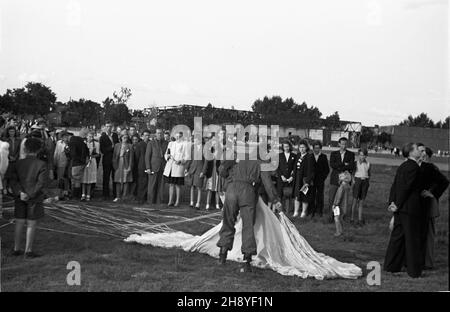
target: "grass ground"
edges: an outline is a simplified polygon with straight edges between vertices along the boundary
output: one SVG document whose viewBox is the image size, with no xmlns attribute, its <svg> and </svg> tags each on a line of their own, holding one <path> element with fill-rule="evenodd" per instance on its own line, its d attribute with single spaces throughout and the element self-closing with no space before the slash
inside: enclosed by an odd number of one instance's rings
<svg viewBox="0 0 450 312">
<path fill-rule="evenodd" d="M 252 273 L 244 276 L 238 273 L 238 263 L 229 263 L 224 267 L 217 266 L 214 258 L 198 253 L 188 253 L 175 249 L 165 249 L 125 243 L 120 239 L 81 230 L 48 217 L 44 218 L 40 225 L 44 228 L 98 236 L 80 236 L 44 230 L 38 232 L 35 250 L 45 255 L 41 258 L 26 260 L 7 255 L 13 245 L 13 225 L 0 228 L 2 254 L 1 287 L 3 291 L 214 291 L 404 291 L 431 291 L 448 290 L 448 190 L 441 200 L 442 213 L 437 225 L 438 231 L 436 246 L 436 270 L 426 271 L 422 279 L 409 279 L 406 273 L 392 274 L 382 272 L 380 286 L 368 286 L 366 281 L 367 263 L 375 260 L 382 264 L 389 236 L 388 224 L 390 217 L 386 210 L 386 198 L 396 167 L 375 164 L 365 212 L 367 223 L 363 228 L 353 228 L 346 225 L 344 237 L 333 238 L 334 226 L 317 220 L 309 220 L 305 222 L 294 221 L 299 231 L 317 251 L 325 253 L 341 261 L 354 263 L 363 269 L 365 275 L 357 280 L 328 280 L 322 281 L 283 276 L 270 270 L 257 269 Z M 67 286 L 66 277 L 69 271 L 66 267 L 69 261 L 78 261 L 81 266 L 81 286 Z M 173 228 L 194 234 L 200 234 L 210 228 L 208 224 L 197 222 L 176 224 Z M 113 206 L 109 203 L 97 202 L 98 206 L 131 212 L 131 205 Z M 207 213 L 191 211 L 185 206 L 179 214 L 189 217 Z M 168 213 L 165 207 L 160 207 L 160 214 Z M 0 226 L 5 225 L 6 221 L 0 221 Z M 9 211 L 6 217 L 12 217 Z"/>
</svg>

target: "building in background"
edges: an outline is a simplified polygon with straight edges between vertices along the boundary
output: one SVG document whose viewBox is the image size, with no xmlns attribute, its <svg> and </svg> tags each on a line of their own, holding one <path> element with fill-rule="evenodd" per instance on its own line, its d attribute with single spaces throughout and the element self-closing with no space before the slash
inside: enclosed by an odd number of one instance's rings
<svg viewBox="0 0 450 312">
<path fill-rule="evenodd" d="M 435 152 L 441 151 L 442 152 L 447 152 L 450 150 L 449 146 L 450 144 L 449 129 L 433 128 L 412 127 L 404 126 L 400 126 L 394 125 L 392 126 L 380 126 L 378 131 L 387 133 L 391 135 L 391 145 L 393 146 L 400 147 L 409 142 L 420 142 L 429 147 Z"/>
<path fill-rule="evenodd" d="M 251 125 L 265 125 L 270 126 L 271 124 L 266 122 L 261 114 L 250 111 L 212 107 L 212 105 L 205 106 L 185 105 L 157 107 L 156 120 L 158 125 L 165 129 L 171 129 L 177 125 L 186 125 L 193 130 L 194 117 L 202 117 L 203 126 L 214 124 L 222 126 L 240 124 L 244 126 Z M 350 121 L 339 121 L 339 126 L 332 128 L 326 126 L 325 119 L 320 119 L 314 122 L 307 119 L 294 118 L 287 120 L 283 120 L 283 123 L 278 125 L 279 129 L 278 137 L 283 138 L 292 137 L 303 138 L 307 138 L 311 140 L 318 140 L 327 146 L 337 146 L 339 138 L 344 137 L 348 138 L 350 147 L 359 147 L 359 139 L 361 132 L 362 126 L 360 122 Z"/>
</svg>

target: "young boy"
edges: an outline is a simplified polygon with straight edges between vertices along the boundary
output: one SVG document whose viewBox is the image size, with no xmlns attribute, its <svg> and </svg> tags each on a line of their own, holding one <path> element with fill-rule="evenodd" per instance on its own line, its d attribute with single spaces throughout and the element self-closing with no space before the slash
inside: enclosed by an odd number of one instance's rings
<svg viewBox="0 0 450 312">
<path fill-rule="evenodd" d="M 356 170 L 354 177 L 353 200 L 351 211 L 351 223 L 355 222 L 354 221 L 354 213 L 358 205 L 358 220 L 356 224 L 358 226 L 363 226 L 365 222 L 364 221 L 362 216 L 363 206 L 367 193 L 369 187 L 370 171 L 370 164 L 367 160 L 368 152 L 366 148 L 363 148 L 358 150 L 359 159 L 355 163 Z"/>
<path fill-rule="evenodd" d="M 334 215 L 334 219 L 336 227 L 336 233 L 333 235 L 337 237 L 341 236 L 343 231 L 342 224 L 342 212 L 340 208 L 342 204 L 345 200 L 346 193 L 350 187 L 351 179 L 351 175 L 348 171 L 344 171 L 338 175 L 339 186 L 336 192 L 333 203 L 332 207 L 332 211 Z"/>
<path fill-rule="evenodd" d="M 48 176 L 47 163 L 37 158 L 37 156 L 42 147 L 42 141 L 36 138 L 28 138 L 25 143 L 25 149 L 26 155 L 25 159 L 21 159 L 16 162 L 9 172 L 11 187 L 15 196 L 15 209 L 14 213 L 15 221 L 15 245 L 12 255 L 18 256 L 24 253 L 20 250 L 21 235 L 26 221 L 27 225 L 26 238 L 25 258 L 35 258 L 40 256 L 33 252 L 33 244 L 35 236 L 36 226 L 37 220 L 44 216 L 44 209 L 43 204 L 44 196 L 43 189 L 48 180 Z"/>
</svg>

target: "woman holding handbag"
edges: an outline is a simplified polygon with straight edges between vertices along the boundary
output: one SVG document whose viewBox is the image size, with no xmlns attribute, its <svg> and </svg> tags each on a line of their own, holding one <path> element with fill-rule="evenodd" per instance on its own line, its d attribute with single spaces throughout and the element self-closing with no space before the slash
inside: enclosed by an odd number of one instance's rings
<svg viewBox="0 0 450 312">
<path fill-rule="evenodd" d="M 309 202 L 311 202 L 312 196 L 311 187 L 313 183 L 314 177 L 314 157 L 309 151 L 309 146 L 307 140 L 301 140 L 299 143 L 299 154 L 297 158 L 296 164 L 294 168 L 294 194 L 295 198 L 294 205 L 294 212 L 293 216 L 294 218 L 298 216 L 300 208 L 300 202 L 302 207 L 302 211 L 300 217 L 302 219 L 306 217 Z"/>
</svg>

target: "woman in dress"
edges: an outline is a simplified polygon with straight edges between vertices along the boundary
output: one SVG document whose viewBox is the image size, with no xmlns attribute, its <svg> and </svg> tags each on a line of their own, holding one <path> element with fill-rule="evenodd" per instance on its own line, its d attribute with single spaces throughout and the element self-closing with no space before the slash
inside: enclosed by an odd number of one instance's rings
<svg viewBox="0 0 450 312">
<path fill-rule="evenodd" d="M 290 141 L 287 140 L 282 143 L 282 151 L 279 155 L 279 164 L 277 172 L 278 176 L 277 187 L 279 195 L 283 202 L 284 212 L 289 212 L 291 204 L 291 200 L 293 192 L 294 177 L 294 168 L 296 164 L 296 155 L 292 151 L 292 145 Z"/>
<path fill-rule="evenodd" d="M 100 156 L 99 150 L 100 148 L 98 142 L 94 140 L 94 132 L 88 132 L 86 144 L 88 148 L 89 152 L 88 160 L 83 173 L 82 184 L 82 195 L 81 200 L 90 201 L 91 197 L 91 188 L 92 184 L 97 184 L 97 160 Z"/>
<path fill-rule="evenodd" d="M 116 198 L 112 201 L 117 202 L 121 200 L 121 199 L 125 199 L 128 195 L 129 185 L 133 180 L 132 171 L 134 160 L 134 156 L 132 146 L 129 142 L 130 139 L 126 130 L 121 132 L 120 141 L 114 147 L 112 164 L 115 171 L 114 174 L 114 181 L 116 184 Z"/>
<path fill-rule="evenodd" d="M 294 194 L 295 198 L 294 205 L 294 213 L 293 217 L 298 217 L 299 212 L 301 202 L 302 207 L 302 211 L 300 217 L 305 219 L 307 211 L 308 204 L 311 200 L 311 193 L 310 186 L 312 185 L 314 177 L 314 157 L 309 151 L 309 146 L 307 140 L 301 140 L 299 143 L 299 152 L 296 164 L 294 168 L 294 175 L 295 179 L 294 186 Z"/>
<path fill-rule="evenodd" d="M 186 163 L 185 170 L 185 181 L 187 186 L 190 187 L 190 208 L 194 208 L 195 191 L 197 191 L 197 200 L 195 206 L 196 209 L 200 209 L 201 194 L 203 185 L 203 177 L 202 173 L 204 161 L 203 156 L 203 150 L 201 142 L 195 137 L 190 149 L 191 153 L 190 158 Z M 198 157 L 199 159 L 195 159 Z"/>
<path fill-rule="evenodd" d="M 12 164 L 16 162 L 19 158 L 20 146 L 21 140 L 19 136 L 19 134 L 16 127 L 14 126 L 10 126 L 6 129 L 5 134 L 5 141 L 9 143 L 9 162 Z"/>
<path fill-rule="evenodd" d="M 220 198 L 218 192 L 218 184 L 219 178 L 218 169 L 220 165 L 220 160 L 216 160 L 217 156 L 217 152 L 215 150 L 212 146 L 211 151 L 212 155 L 214 156 L 213 159 L 204 161 L 202 172 L 200 176 L 206 178 L 205 185 L 205 190 L 207 191 L 206 206 L 206 210 L 210 210 L 210 204 L 212 195 L 215 195 L 216 207 L 218 209 L 220 209 Z"/>
<path fill-rule="evenodd" d="M 173 206 L 178 207 L 179 205 L 181 194 L 181 187 L 184 183 L 185 163 L 187 158 L 186 151 L 186 145 L 182 138 L 184 137 L 181 131 L 175 135 L 175 140 L 169 143 L 165 154 L 165 158 L 167 162 L 163 173 L 165 182 L 169 184 L 169 198 L 168 207 Z M 176 193 L 175 202 L 174 201 L 174 188 Z"/>
</svg>

